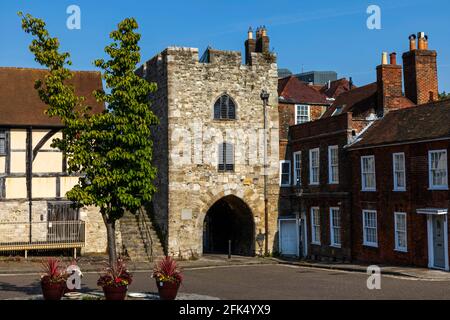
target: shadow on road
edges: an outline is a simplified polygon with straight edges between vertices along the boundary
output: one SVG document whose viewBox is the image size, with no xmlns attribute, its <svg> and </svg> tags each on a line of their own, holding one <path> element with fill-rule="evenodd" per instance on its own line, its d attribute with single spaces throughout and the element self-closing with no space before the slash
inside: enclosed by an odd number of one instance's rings
<svg viewBox="0 0 450 320">
<path fill-rule="evenodd" d="M 20 286 L 14 284 L 2 282 L 0 280 L 0 290 L 2 293 L 6 293 L 17 292 L 22 294 L 31 295 L 41 294 L 41 289 L 40 282 L 38 281 L 28 285 Z"/>
</svg>

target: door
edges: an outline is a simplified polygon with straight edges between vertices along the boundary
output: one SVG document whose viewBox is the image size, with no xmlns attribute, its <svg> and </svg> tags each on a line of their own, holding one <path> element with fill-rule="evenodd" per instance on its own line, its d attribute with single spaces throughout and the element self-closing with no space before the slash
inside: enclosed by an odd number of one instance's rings
<svg viewBox="0 0 450 320">
<path fill-rule="evenodd" d="M 434 263 L 434 267 L 441 268 L 445 268 L 445 254 L 444 231 L 444 227 L 445 225 L 444 216 L 433 216 L 433 245 Z"/>
<path fill-rule="evenodd" d="M 281 245 L 281 255 L 290 255 L 294 256 L 297 255 L 297 246 L 298 242 L 297 235 L 297 225 L 295 220 L 281 220 L 280 223 Z"/>
</svg>

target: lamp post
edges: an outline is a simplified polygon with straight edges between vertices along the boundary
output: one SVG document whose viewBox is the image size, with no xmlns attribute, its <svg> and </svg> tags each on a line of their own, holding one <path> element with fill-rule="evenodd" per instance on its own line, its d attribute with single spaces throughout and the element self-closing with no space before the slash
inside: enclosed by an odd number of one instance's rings
<svg viewBox="0 0 450 320">
<path fill-rule="evenodd" d="M 295 192 L 295 196 L 299 201 L 299 213 L 297 217 L 296 218 L 299 224 L 298 225 L 299 228 L 302 228 L 302 224 L 300 223 L 302 214 L 303 214 L 303 198 L 302 198 L 304 191 L 302 187 L 301 188 L 301 183 L 299 178 L 297 178 L 294 191 Z M 303 238 L 303 231 L 299 232 L 298 234 L 302 235 L 302 239 L 298 239 L 299 251 L 299 256 L 303 256 L 304 248 L 303 248 L 305 244 Z"/>
<path fill-rule="evenodd" d="M 264 211 L 265 223 L 265 254 L 268 255 L 269 251 L 268 237 L 269 233 L 268 220 L 268 193 L 267 186 L 268 182 L 267 169 L 267 126 L 268 128 L 267 121 L 267 108 L 270 96 L 270 95 L 266 90 L 262 90 L 260 97 L 263 102 L 264 124 L 264 207 L 265 213 Z"/>
</svg>

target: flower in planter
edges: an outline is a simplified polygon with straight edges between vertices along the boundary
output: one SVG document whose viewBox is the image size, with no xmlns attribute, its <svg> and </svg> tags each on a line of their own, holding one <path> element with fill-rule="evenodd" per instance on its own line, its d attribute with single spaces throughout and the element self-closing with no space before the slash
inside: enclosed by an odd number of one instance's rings
<svg viewBox="0 0 450 320">
<path fill-rule="evenodd" d="M 43 294 L 45 300 L 60 300 L 66 288 L 66 283 L 68 276 L 61 264 L 60 260 L 54 258 L 50 258 L 42 263 L 43 274 L 41 276 L 41 286 Z"/>
<path fill-rule="evenodd" d="M 121 287 L 130 285 L 132 282 L 132 275 L 127 269 L 123 259 L 119 258 L 114 265 L 108 265 L 105 269 L 103 275 L 101 275 L 97 283 L 98 286 L 103 287 Z"/>
<path fill-rule="evenodd" d="M 181 271 L 178 266 L 177 262 L 171 257 L 167 256 L 155 265 L 152 276 L 154 278 L 159 282 L 168 282 L 177 283 L 179 286 L 183 280 L 183 276 Z"/>
<path fill-rule="evenodd" d="M 43 275 L 41 275 L 41 282 L 44 284 L 59 284 L 64 283 L 67 279 L 68 275 L 65 271 L 65 268 L 61 265 L 61 261 L 54 258 L 50 258 L 42 262 Z"/>
</svg>

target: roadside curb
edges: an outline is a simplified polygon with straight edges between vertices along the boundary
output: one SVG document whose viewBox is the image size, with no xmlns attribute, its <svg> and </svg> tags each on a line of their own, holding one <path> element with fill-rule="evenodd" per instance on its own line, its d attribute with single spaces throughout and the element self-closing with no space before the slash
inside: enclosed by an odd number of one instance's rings
<svg viewBox="0 0 450 320">
<path fill-rule="evenodd" d="M 183 270 L 194 270 L 198 269 L 219 268 L 247 266 L 275 265 L 279 264 L 279 262 L 272 259 L 267 259 L 266 261 L 250 262 L 246 262 L 232 261 L 224 263 L 220 263 L 214 262 L 202 264 L 196 264 L 190 265 L 181 263 L 180 266 Z M 27 275 L 35 275 L 40 274 L 40 270 L 37 267 L 36 269 L 16 270 L 0 270 L 0 276 Z M 129 268 L 131 272 L 152 272 L 152 263 L 147 264 L 149 265 L 134 267 L 129 264 Z M 82 273 L 91 273 L 100 272 L 101 266 L 82 266 Z"/>
<path fill-rule="evenodd" d="M 312 268 L 328 270 L 333 270 L 349 272 L 358 273 L 362 273 L 367 274 L 367 267 L 353 267 L 342 265 L 333 265 L 319 264 L 311 263 L 303 261 L 287 261 L 274 258 L 272 259 L 283 265 L 287 265 Z M 394 276 L 399 277 L 409 278 L 412 280 L 435 281 L 450 281 L 450 279 L 427 277 L 420 276 L 405 272 L 392 270 L 383 269 L 387 267 L 380 266 L 382 275 Z"/>
</svg>

